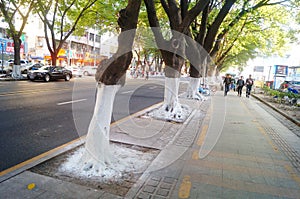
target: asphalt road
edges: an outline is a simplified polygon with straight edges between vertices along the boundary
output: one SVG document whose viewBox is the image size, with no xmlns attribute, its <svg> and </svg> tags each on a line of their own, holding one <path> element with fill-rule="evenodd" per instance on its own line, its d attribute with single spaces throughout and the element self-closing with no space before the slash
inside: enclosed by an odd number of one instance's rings
<svg viewBox="0 0 300 199">
<path fill-rule="evenodd" d="M 75 139 L 85 134 L 92 114 L 95 101 L 96 84 L 93 77 L 72 79 L 69 83 L 62 80 L 47 83 L 41 82 L 19 81 L 0 81 L 0 172 L 15 165 L 59 146 Z M 162 101 L 164 89 L 162 79 L 150 80 L 140 80 L 127 80 L 126 85 L 119 90 L 115 100 L 112 121 L 120 119 L 154 104 Z"/>
</svg>

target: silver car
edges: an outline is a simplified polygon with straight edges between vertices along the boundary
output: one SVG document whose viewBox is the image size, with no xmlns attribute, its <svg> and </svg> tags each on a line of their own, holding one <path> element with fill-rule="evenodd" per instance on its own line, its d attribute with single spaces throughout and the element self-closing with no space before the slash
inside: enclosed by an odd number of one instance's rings
<svg viewBox="0 0 300 199">
<path fill-rule="evenodd" d="M 96 66 L 84 66 L 82 67 L 83 75 L 86 76 L 94 76 L 96 73 L 98 67 Z"/>
</svg>

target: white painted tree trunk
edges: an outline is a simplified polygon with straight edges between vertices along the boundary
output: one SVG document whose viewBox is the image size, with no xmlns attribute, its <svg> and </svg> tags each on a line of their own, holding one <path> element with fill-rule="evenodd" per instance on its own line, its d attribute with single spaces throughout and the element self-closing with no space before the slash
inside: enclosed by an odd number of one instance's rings
<svg viewBox="0 0 300 199">
<path fill-rule="evenodd" d="M 184 105 L 180 104 L 178 97 L 179 87 L 179 78 L 171 78 L 165 77 L 165 86 L 164 97 L 164 101 L 163 105 L 159 108 L 152 111 L 148 113 L 148 116 L 158 119 L 170 121 L 180 122 L 184 122 L 191 112 L 190 108 L 186 105 Z"/>
<path fill-rule="evenodd" d="M 114 99 L 117 92 L 121 86 L 119 85 L 110 85 L 98 84 L 97 91 L 97 95 L 96 102 L 93 115 L 88 129 L 88 133 L 86 139 L 84 156 L 81 159 L 81 163 L 83 163 L 83 169 L 88 170 L 92 169 L 99 172 L 108 164 L 110 163 L 113 158 L 110 148 L 109 141 L 109 136 L 111 119 Z"/>
<path fill-rule="evenodd" d="M 173 120 L 181 119 L 182 117 L 182 107 L 178 100 L 179 84 L 179 82 L 180 78 L 170 78 L 166 77 L 165 80 L 164 100 L 164 105 L 163 103 L 162 109 L 165 111 L 166 115 L 165 114 L 166 119 L 175 119 Z"/>
<path fill-rule="evenodd" d="M 200 100 L 204 100 L 205 98 L 204 96 L 199 93 L 200 79 L 201 78 L 196 78 L 190 77 L 189 84 L 187 90 L 187 98 L 192 99 Z"/>
</svg>

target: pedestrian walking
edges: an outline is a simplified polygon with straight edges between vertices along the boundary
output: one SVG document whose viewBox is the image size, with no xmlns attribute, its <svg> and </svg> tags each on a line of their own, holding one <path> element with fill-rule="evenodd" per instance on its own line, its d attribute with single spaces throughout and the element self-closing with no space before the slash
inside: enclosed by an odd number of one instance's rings
<svg viewBox="0 0 300 199">
<path fill-rule="evenodd" d="M 238 79 L 236 86 L 237 84 L 237 88 L 238 96 L 240 96 L 241 98 L 242 93 L 243 85 L 244 87 L 245 83 L 243 79 L 243 76 L 239 76 L 241 77 Z"/>
<path fill-rule="evenodd" d="M 224 91 L 224 96 L 227 96 L 227 92 L 229 91 L 231 82 L 231 76 L 228 74 L 226 74 L 226 78 L 225 76 L 223 83 L 224 83 L 225 90 Z"/>
<path fill-rule="evenodd" d="M 254 82 L 250 74 L 249 76 L 246 80 L 246 97 L 248 97 L 249 98 L 252 87 L 252 86 Z"/>
</svg>

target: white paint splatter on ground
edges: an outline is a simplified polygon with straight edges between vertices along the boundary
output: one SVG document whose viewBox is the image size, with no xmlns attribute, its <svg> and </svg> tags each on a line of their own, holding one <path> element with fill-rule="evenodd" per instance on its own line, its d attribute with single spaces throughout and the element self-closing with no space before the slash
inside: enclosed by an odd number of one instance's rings
<svg viewBox="0 0 300 199">
<path fill-rule="evenodd" d="M 79 167 L 79 162 L 81 157 L 84 152 L 84 146 L 79 148 L 67 157 L 66 162 L 62 163 L 59 169 L 59 173 L 63 173 L 67 175 L 74 176 L 80 178 L 97 178 L 97 181 L 105 181 L 112 180 L 116 181 L 121 180 L 124 175 L 135 173 L 143 173 L 158 153 L 158 150 L 147 149 L 140 147 L 136 146 L 132 146 L 128 147 L 129 146 L 123 145 L 111 144 L 111 149 L 113 153 L 115 161 L 112 162 L 111 165 L 107 165 L 101 172 L 97 172 L 93 169 L 86 171 Z"/>
<path fill-rule="evenodd" d="M 166 109 L 164 105 L 147 113 L 146 116 L 157 119 L 165 121 L 172 121 L 182 123 L 187 119 L 191 112 L 190 108 L 189 107 L 185 105 L 180 104 L 172 111 L 166 111 Z"/>
</svg>

